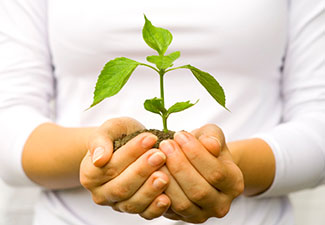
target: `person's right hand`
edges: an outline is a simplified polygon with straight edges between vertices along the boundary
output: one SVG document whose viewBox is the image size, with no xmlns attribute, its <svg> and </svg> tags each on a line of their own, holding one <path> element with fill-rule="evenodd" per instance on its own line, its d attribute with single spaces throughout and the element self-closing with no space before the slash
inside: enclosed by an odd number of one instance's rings
<svg viewBox="0 0 325 225">
<path fill-rule="evenodd" d="M 138 214 L 147 219 L 152 219 L 161 216 L 169 207 L 171 203 L 169 198 L 163 193 L 166 188 L 169 181 L 167 175 L 162 172 L 157 170 L 164 165 L 166 157 L 160 150 L 151 148 L 157 142 L 157 137 L 149 133 L 143 133 L 137 136 L 113 153 L 113 140 L 119 137 L 123 134 L 129 134 L 144 128 L 140 123 L 133 119 L 129 118 L 118 118 L 107 121 L 96 130 L 90 137 L 88 147 L 89 150 L 82 162 L 80 168 L 80 181 L 82 185 L 91 192 L 94 202 L 100 205 L 107 205 L 118 211 Z"/>
</svg>

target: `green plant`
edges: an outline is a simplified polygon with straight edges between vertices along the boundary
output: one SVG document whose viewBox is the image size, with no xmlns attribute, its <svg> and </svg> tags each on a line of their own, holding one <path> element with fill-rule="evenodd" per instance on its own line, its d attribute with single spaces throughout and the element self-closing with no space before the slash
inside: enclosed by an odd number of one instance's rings
<svg viewBox="0 0 325 225">
<path fill-rule="evenodd" d="M 109 61 L 104 67 L 99 76 L 95 87 L 93 103 L 91 104 L 90 108 L 101 102 L 101 101 L 118 93 L 125 84 L 137 66 L 146 66 L 156 71 L 160 77 L 160 98 L 155 97 L 155 98 L 145 100 L 144 105 L 145 109 L 149 111 L 160 115 L 163 122 L 163 130 L 166 134 L 168 130 L 167 125 L 167 119 L 170 115 L 170 114 L 182 111 L 196 104 L 198 101 L 194 103 L 190 103 L 190 101 L 178 102 L 167 109 L 165 108 L 164 87 L 164 75 L 168 72 L 178 69 L 189 69 L 196 78 L 216 101 L 225 108 L 225 97 L 223 89 L 215 79 L 210 74 L 190 65 L 185 65 L 172 68 L 174 61 L 180 57 L 180 52 L 178 51 L 165 55 L 166 51 L 172 40 L 172 35 L 168 30 L 153 26 L 151 22 L 144 15 L 145 23 L 142 32 L 144 41 L 153 49 L 157 51 L 158 55 L 147 56 L 146 60 L 156 66 L 156 68 L 150 65 L 132 60 L 124 57 L 119 57 Z"/>
</svg>

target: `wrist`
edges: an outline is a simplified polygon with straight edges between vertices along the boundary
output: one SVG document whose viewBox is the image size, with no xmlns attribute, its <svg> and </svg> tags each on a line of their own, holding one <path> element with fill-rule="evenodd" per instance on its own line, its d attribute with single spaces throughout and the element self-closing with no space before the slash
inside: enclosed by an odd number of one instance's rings
<svg viewBox="0 0 325 225">
<path fill-rule="evenodd" d="M 228 149 L 230 152 L 233 160 L 235 164 L 239 167 L 241 160 L 242 154 L 242 150 L 243 148 L 239 145 L 242 143 L 234 141 L 236 142 L 228 142 L 227 145 Z"/>
<path fill-rule="evenodd" d="M 66 128 L 69 129 L 73 129 L 74 136 L 74 140 L 75 146 L 79 146 L 78 149 L 80 149 L 82 152 L 83 157 L 87 152 L 88 150 L 89 140 L 91 136 L 95 131 L 98 128 L 96 127 L 83 127 L 81 128 Z"/>
<path fill-rule="evenodd" d="M 275 160 L 272 149 L 270 147 L 266 142 L 261 139 L 256 138 L 252 139 L 249 139 L 232 142 L 227 144 L 231 153 L 234 161 L 241 170 L 244 176 L 245 188 L 244 194 L 250 196 L 259 194 L 265 191 L 272 185 L 275 174 Z"/>
<path fill-rule="evenodd" d="M 57 189 L 75 187 L 79 185 L 79 171 L 80 163 L 87 151 L 87 147 L 88 138 L 95 128 L 67 128 L 51 123 L 45 123 L 36 128 L 31 134 L 25 144 L 22 156 L 22 163 L 24 171 L 29 178 L 36 183 L 42 186 L 53 189 Z"/>
</svg>

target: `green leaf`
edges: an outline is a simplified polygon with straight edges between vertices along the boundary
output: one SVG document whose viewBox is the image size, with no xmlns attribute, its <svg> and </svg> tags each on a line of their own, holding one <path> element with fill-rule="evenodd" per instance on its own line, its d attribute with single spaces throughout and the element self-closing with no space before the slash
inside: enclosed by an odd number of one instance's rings
<svg viewBox="0 0 325 225">
<path fill-rule="evenodd" d="M 166 29 L 161 28 L 153 26 L 151 22 L 149 21 L 145 15 L 144 16 L 145 20 L 145 24 L 142 31 L 144 41 L 152 48 L 157 51 L 160 55 L 164 55 L 168 47 L 172 41 L 172 34 Z"/>
<path fill-rule="evenodd" d="M 158 114 L 163 115 L 161 114 L 165 114 L 167 110 L 164 108 L 162 99 L 156 97 L 152 99 L 147 99 L 144 103 L 144 108 L 148 111 Z"/>
<path fill-rule="evenodd" d="M 95 89 L 93 102 L 90 108 L 94 106 L 106 98 L 110 97 L 118 93 L 125 84 L 129 78 L 132 73 L 140 63 L 130 59 L 124 57 L 120 57 L 110 61 L 105 65 L 98 78 Z"/>
<path fill-rule="evenodd" d="M 186 65 L 179 68 L 185 68 L 190 69 L 193 74 L 196 78 L 204 87 L 217 102 L 226 109 L 228 110 L 225 106 L 225 96 L 223 88 L 220 85 L 215 79 L 212 75 L 197 68 L 190 65 Z"/>
<path fill-rule="evenodd" d="M 167 114 L 170 115 L 168 114 L 179 112 L 191 107 L 196 104 L 199 100 L 198 100 L 194 103 L 190 103 L 190 101 L 182 102 L 178 102 L 173 105 L 167 110 Z"/>
<path fill-rule="evenodd" d="M 149 56 L 146 58 L 148 62 L 150 62 L 156 65 L 159 70 L 164 70 L 173 65 L 172 63 L 177 59 L 180 57 L 180 53 L 181 52 L 177 51 L 166 56 L 162 55 L 156 56 L 158 55 Z"/>
</svg>

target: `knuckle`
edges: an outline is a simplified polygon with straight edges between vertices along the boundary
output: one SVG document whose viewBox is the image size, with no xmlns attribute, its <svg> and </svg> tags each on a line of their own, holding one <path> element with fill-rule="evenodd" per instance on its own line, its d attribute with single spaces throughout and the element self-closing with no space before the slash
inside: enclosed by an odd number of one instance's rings
<svg viewBox="0 0 325 225">
<path fill-rule="evenodd" d="M 225 216 L 227 216 L 225 215 L 229 212 L 229 208 L 225 208 L 219 211 L 217 211 L 216 216 L 218 218 L 223 218 Z"/>
<path fill-rule="evenodd" d="M 92 185 L 92 182 L 89 180 L 91 179 L 89 179 L 84 175 L 80 175 L 80 182 L 83 187 L 87 189 L 90 189 Z"/>
<path fill-rule="evenodd" d="M 223 205 L 223 206 L 218 208 L 215 212 L 215 215 L 217 218 L 221 218 L 225 216 L 229 212 L 230 208 L 230 204 L 225 204 L 227 205 Z"/>
<path fill-rule="evenodd" d="M 243 193 L 244 189 L 244 182 L 241 181 L 237 182 L 237 183 L 234 188 L 234 197 L 236 197 Z"/>
<path fill-rule="evenodd" d="M 134 172 L 139 178 L 146 179 L 148 178 L 148 173 L 150 171 L 146 168 L 138 167 Z"/>
<path fill-rule="evenodd" d="M 96 195 L 92 195 L 92 198 L 94 202 L 98 205 L 103 205 L 101 206 L 107 205 L 107 200 L 102 196 Z"/>
<path fill-rule="evenodd" d="M 200 128 L 204 130 L 208 130 L 208 131 L 210 130 L 218 132 L 221 131 L 221 127 L 220 129 L 216 124 L 212 123 L 208 123 L 204 125 Z"/>
<path fill-rule="evenodd" d="M 137 214 L 142 212 L 143 210 L 138 206 L 137 205 L 130 202 L 126 203 L 123 204 L 119 207 L 121 211 L 133 214 Z"/>
<path fill-rule="evenodd" d="M 146 212 L 148 213 L 140 213 L 139 215 L 143 218 L 147 220 L 153 220 L 155 217 L 156 219 L 156 217 L 152 215 L 153 214 Z"/>
<path fill-rule="evenodd" d="M 117 185 L 113 187 L 112 187 L 108 193 L 108 198 L 113 202 L 115 202 L 123 200 L 127 198 L 129 191 L 130 190 L 126 187 L 121 185 Z"/>
<path fill-rule="evenodd" d="M 170 173 L 173 175 L 171 176 L 177 177 L 183 173 L 184 173 L 185 169 L 186 170 L 183 163 L 182 163 L 178 161 L 177 163 L 170 165 L 169 165 L 167 170 L 166 171 L 167 174 Z M 163 171 L 165 171 L 164 169 Z"/>
<path fill-rule="evenodd" d="M 204 125 L 200 128 L 205 130 L 210 129 L 218 129 L 218 126 L 212 123 L 208 123 Z"/>
<path fill-rule="evenodd" d="M 199 129 L 197 128 L 191 131 L 191 133 L 192 135 L 197 136 L 199 132 Z"/>
<path fill-rule="evenodd" d="M 118 204 L 114 204 L 110 205 L 112 209 L 118 212 L 122 212 L 120 209 L 117 205 Z"/>
<path fill-rule="evenodd" d="M 192 161 L 197 161 L 198 159 L 202 158 L 202 154 L 198 154 L 201 152 L 199 151 L 193 151 L 192 154 L 191 153 L 189 159 Z M 190 144 L 191 144 L 191 142 L 187 143 Z M 196 147 L 195 144 L 194 147 Z"/>
<path fill-rule="evenodd" d="M 182 202 L 173 206 L 173 210 L 177 213 L 178 213 L 182 215 L 187 214 L 187 213 L 190 209 L 192 205 L 189 201 L 186 201 Z"/>
<path fill-rule="evenodd" d="M 115 178 L 118 174 L 118 170 L 117 172 L 116 168 L 112 167 L 108 167 L 106 170 L 105 174 L 106 176 L 107 177 L 111 179 Z"/>
<path fill-rule="evenodd" d="M 200 202 L 208 198 L 209 194 L 209 191 L 206 189 L 198 189 L 200 190 L 196 190 L 192 192 L 191 200 L 195 202 Z"/>
<path fill-rule="evenodd" d="M 192 223 L 194 223 L 198 224 L 206 222 L 206 220 L 209 218 L 205 217 L 195 217 L 195 218 Z"/>
<path fill-rule="evenodd" d="M 213 184 L 217 184 L 223 182 L 226 178 L 225 174 L 222 171 L 218 170 L 216 171 L 212 171 L 209 176 L 208 180 Z"/>
<path fill-rule="evenodd" d="M 93 173 L 89 170 L 86 170 L 84 169 L 80 171 L 79 180 L 81 185 L 87 189 L 90 189 L 97 185 L 98 181 L 98 178 L 95 178 Z"/>
</svg>

